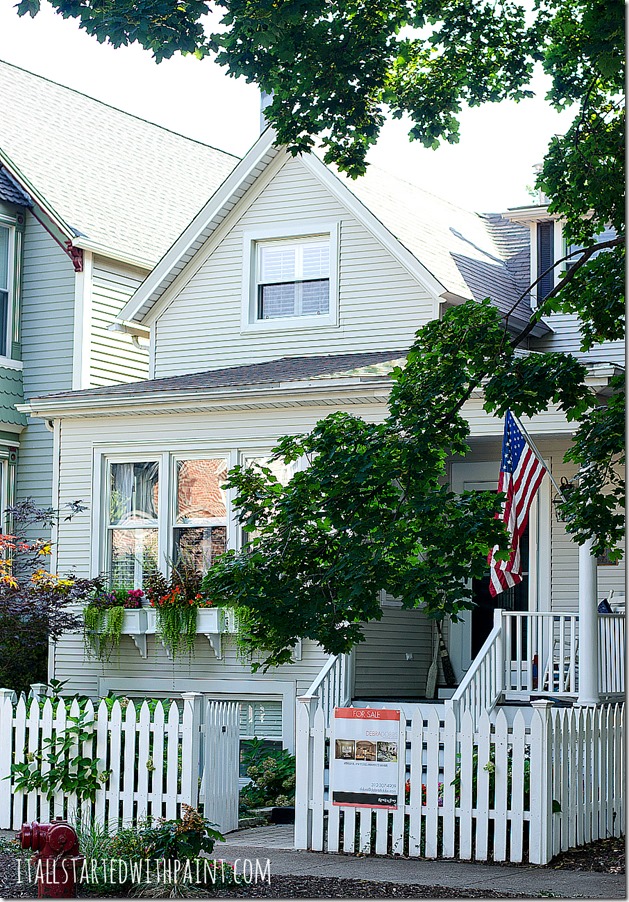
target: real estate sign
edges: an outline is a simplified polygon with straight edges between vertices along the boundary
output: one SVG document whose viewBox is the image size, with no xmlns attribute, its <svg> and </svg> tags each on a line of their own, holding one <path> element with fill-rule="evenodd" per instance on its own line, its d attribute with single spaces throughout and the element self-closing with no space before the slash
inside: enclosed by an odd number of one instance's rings
<svg viewBox="0 0 629 902">
<path fill-rule="evenodd" d="M 331 750 L 330 785 L 330 796 L 333 804 L 341 806 L 397 809 L 400 796 L 398 756 L 405 753 L 405 744 L 402 740 L 400 714 L 399 710 L 360 708 L 335 708 L 334 713 Z"/>
</svg>

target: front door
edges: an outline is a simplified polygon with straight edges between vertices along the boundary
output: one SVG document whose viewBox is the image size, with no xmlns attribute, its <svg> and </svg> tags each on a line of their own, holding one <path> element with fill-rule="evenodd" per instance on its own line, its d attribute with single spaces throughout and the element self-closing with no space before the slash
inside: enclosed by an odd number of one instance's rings
<svg viewBox="0 0 629 902">
<path fill-rule="evenodd" d="M 458 681 L 460 681 L 484 643 L 493 626 L 494 611 L 498 608 L 509 610 L 538 610 L 538 600 L 536 591 L 540 543 L 539 534 L 538 498 L 535 498 L 531 508 L 529 523 L 523 537 L 521 550 L 524 578 L 518 586 L 493 598 L 489 592 L 489 570 L 483 579 L 470 581 L 470 589 L 475 605 L 472 610 L 464 612 L 459 623 L 451 625 L 450 638 L 450 655 Z M 494 462 L 463 462 L 452 465 L 451 484 L 453 491 L 458 492 L 473 490 L 496 491 L 500 464 L 498 459 Z M 545 540 L 550 544 L 548 535 Z"/>
<path fill-rule="evenodd" d="M 480 580 L 476 579 L 472 580 L 472 598 L 475 605 L 471 613 L 471 659 L 475 658 L 493 628 L 495 610 L 499 609 L 515 611 L 527 611 L 529 607 L 529 529 L 528 524 L 521 541 L 521 556 L 523 575 L 522 582 L 516 586 L 501 593 L 493 598 L 489 591 L 489 572 Z M 523 630 L 522 641 L 526 641 Z"/>
</svg>

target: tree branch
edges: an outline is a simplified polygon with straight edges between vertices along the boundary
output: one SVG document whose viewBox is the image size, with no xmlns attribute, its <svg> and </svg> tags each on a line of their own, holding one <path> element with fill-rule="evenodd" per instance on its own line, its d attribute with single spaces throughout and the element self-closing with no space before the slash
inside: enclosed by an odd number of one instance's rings
<svg viewBox="0 0 629 902">
<path fill-rule="evenodd" d="M 580 268 L 589 260 L 592 255 L 598 251 L 624 245 L 624 237 L 620 236 L 614 239 L 598 243 L 587 248 L 573 251 L 556 261 L 535 280 L 518 299 L 508 312 L 505 318 L 505 329 L 507 326 L 509 318 L 520 303 L 544 277 L 559 265 L 577 254 L 581 254 L 580 258 L 544 299 L 543 304 L 545 304 L 559 293 L 565 286 L 571 282 Z M 511 347 L 515 348 L 528 336 L 543 314 L 543 306 L 540 306 L 533 315 L 525 328 L 510 341 Z"/>
</svg>

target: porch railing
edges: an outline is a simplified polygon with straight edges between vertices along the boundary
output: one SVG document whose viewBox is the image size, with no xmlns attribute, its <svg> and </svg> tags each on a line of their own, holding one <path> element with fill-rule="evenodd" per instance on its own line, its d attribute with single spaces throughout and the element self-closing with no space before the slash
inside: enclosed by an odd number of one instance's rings
<svg viewBox="0 0 629 902">
<path fill-rule="evenodd" d="M 609 696 L 624 694 L 625 688 L 625 614 L 614 613 L 616 614 L 603 614 L 599 616 L 599 693 Z"/>
<path fill-rule="evenodd" d="M 503 694 L 506 699 L 523 700 L 536 696 L 576 699 L 579 692 L 579 615 L 559 612 L 522 612 L 497 610 L 492 631 L 450 701 L 459 722 L 464 712 L 469 710 L 476 725 L 483 711 L 491 712 Z M 624 694 L 625 614 L 600 614 L 599 619 L 599 690 L 602 700 L 613 699 Z"/>
<path fill-rule="evenodd" d="M 532 612 L 502 611 L 505 682 L 504 689 L 507 697 L 515 698 L 549 694 L 576 697 L 578 693 L 578 644 L 579 640 L 578 615 L 552 612 Z"/>
<path fill-rule="evenodd" d="M 308 689 L 298 700 L 302 704 L 311 706 L 318 700 L 325 714 L 327 727 L 330 725 L 333 713 L 335 707 L 344 707 L 350 704 L 352 695 L 352 654 L 348 655 L 334 655 L 330 657 Z"/>
<path fill-rule="evenodd" d="M 463 713 L 467 711 L 471 713 L 474 725 L 478 724 L 481 714 L 485 711 L 490 713 L 503 692 L 503 658 L 502 645 L 503 641 L 501 611 L 495 611 L 493 628 L 472 665 L 463 678 L 452 698 L 445 705 L 452 708 L 457 718 L 457 723 L 460 724 Z"/>
</svg>

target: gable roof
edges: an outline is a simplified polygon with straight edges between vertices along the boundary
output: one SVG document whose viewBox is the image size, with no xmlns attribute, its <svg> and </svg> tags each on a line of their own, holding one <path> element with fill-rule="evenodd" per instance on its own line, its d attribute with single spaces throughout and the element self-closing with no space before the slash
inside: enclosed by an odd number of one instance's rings
<svg viewBox="0 0 629 902">
<path fill-rule="evenodd" d="M 528 281 L 521 281 L 523 259 L 528 273 L 530 234 L 528 228 L 506 221 L 498 214 L 478 214 L 460 207 L 382 169 L 370 165 L 364 177 L 348 182 L 348 187 L 429 270 L 443 284 L 447 294 L 454 298 L 482 300 L 489 295 L 500 311 L 505 314 L 516 306 L 512 315 L 514 323 L 527 321 L 531 313 L 530 301 L 518 299 L 528 286 Z"/>
<path fill-rule="evenodd" d="M 74 245 L 94 248 L 112 256 L 155 265 L 198 210 L 202 200 L 213 193 L 237 163 L 237 157 L 175 133 L 0 60 L 0 95 L 3 101 L 0 123 L 0 160 L 26 192 L 45 201 Z"/>
<path fill-rule="evenodd" d="M 513 258 L 528 257 L 529 233 L 527 228 L 508 223 L 499 216 L 472 213 L 373 166 L 369 167 L 366 175 L 354 181 L 335 173 L 312 153 L 301 157 L 304 164 L 435 296 L 458 302 L 469 298 L 479 300 L 489 295 L 503 314 L 511 310 L 511 321 L 516 328 L 527 321 L 531 311 L 529 298 L 518 299 L 527 286 L 522 286 L 519 277 L 523 266 L 513 264 Z M 130 331 L 145 320 L 153 308 L 270 162 L 284 150 L 274 145 L 274 133 L 269 127 L 187 227 L 120 313 L 119 323 Z M 532 334 L 542 334 L 549 330 L 540 322 Z"/>
</svg>

